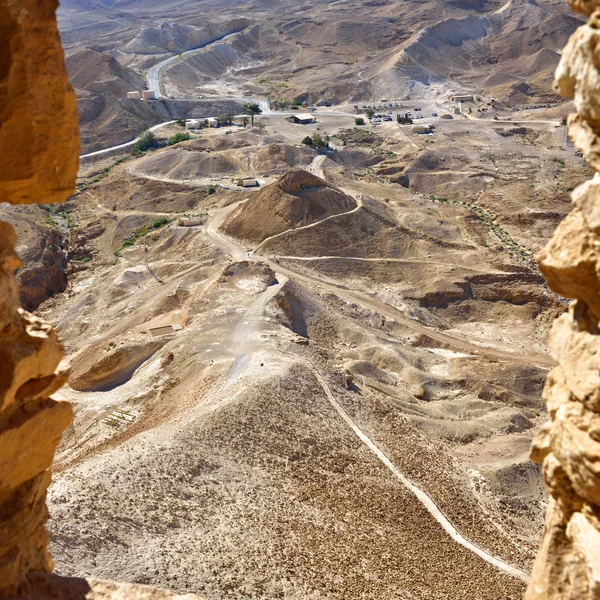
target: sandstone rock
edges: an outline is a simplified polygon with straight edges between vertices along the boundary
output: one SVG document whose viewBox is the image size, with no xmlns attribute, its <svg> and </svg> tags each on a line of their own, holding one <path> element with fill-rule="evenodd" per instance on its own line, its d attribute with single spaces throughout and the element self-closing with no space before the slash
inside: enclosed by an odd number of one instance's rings
<svg viewBox="0 0 600 600">
<path fill-rule="evenodd" d="M 540 268 L 552 289 L 565 297 L 575 299 L 568 313 L 559 318 L 551 334 L 551 351 L 559 365 L 549 375 L 544 393 L 550 418 L 534 441 L 531 458 L 542 464 L 545 481 L 552 498 L 548 508 L 544 535 L 525 600 L 596 600 L 600 598 L 600 436 L 600 273 L 598 250 L 600 246 L 600 178 L 597 173 L 593 179 L 579 187 L 572 195 L 576 208 L 561 224 L 547 246 L 538 257 Z M 600 172 L 600 64 L 598 53 L 600 38 L 600 14 L 594 12 L 600 5 L 596 0 L 572 0 L 573 9 L 591 15 L 589 22 L 577 30 L 566 47 L 556 75 L 556 88 L 567 97 L 573 98 L 578 114 L 569 117 L 570 134 L 593 168 Z"/>
<path fill-rule="evenodd" d="M 598 248 L 592 235 L 580 211 L 575 210 L 560 224 L 549 244 L 538 255 L 539 266 L 551 289 L 560 295 L 569 298 L 579 298 L 584 300 L 594 314 L 600 316 L 600 282 L 596 275 L 596 271 L 599 259 Z"/>
<path fill-rule="evenodd" d="M 20 600 L 202 600 L 202 598 L 192 594 L 179 595 L 160 589 L 144 585 L 121 583 L 92 579 L 61 577 L 54 575 L 35 574 L 29 577 L 25 590 L 25 594 Z"/>
<path fill-rule="evenodd" d="M 48 203 L 63 202 L 74 190 L 74 182 L 78 166 L 79 144 L 75 95 L 69 83 L 64 64 L 64 58 L 55 18 L 58 0 L 4 0 L 0 7 L 0 105 L 0 146 L 3 158 L 0 164 L 0 200 L 11 204 Z"/>
</svg>

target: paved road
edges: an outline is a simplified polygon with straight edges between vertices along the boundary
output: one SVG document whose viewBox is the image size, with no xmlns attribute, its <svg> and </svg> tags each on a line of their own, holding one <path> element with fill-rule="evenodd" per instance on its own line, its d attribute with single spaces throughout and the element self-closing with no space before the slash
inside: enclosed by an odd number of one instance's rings
<svg viewBox="0 0 600 600">
<path fill-rule="evenodd" d="M 241 30 L 224 36 L 218 39 L 194 49 L 172 56 L 151 67 L 147 74 L 149 89 L 154 90 L 158 99 L 167 97 L 161 92 L 161 78 L 166 69 L 187 58 L 203 51 L 211 46 L 222 42 L 238 34 Z M 298 113 L 291 111 L 275 111 L 271 109 L 266 99 L 262 98 L 227 96 L 217 96 L 205 100 L 210 101 L 230 101 L 242 104 L 249 104 L 254 103 L 258 104 L 261 110 L 262 116 L 290 116 Z M 128 142 L 110 147 L 97 151 L 80 155 L 80 159 L 99 157 L 117 150 L 125 149 L 133 145 L 139 140 L 139 136 Z M 354 117 L 354 114 L 339 112 L 320 112 L 315 114 L 315 117 L 324 116 L 342 118 Z M 155 131 L 175 122 L 171 120 L 156 125 L 150 128 L 150 131 Z M 197 98 L 177 97 L 176 100 L 183 101 L 197 102 L 202 99 Z M 237 114 L 236 118 L 244 116 Z"/>
<path fill-rule="evenodd" d="M 160 62 L 149 69 L 147 76 L 149 89 L 154 90 L 157 98 L 163 98 L 167 96 L 162 95 L 160 78 L 164 70 L 178 62 L 184 61 L 186 58 L 201 52 L 211 46 L 224 41 L 238 34 L 241 30 L 228 34 L 190 50 L 176 54 Z"/>
<path fill-rule="evenodd" d="M 81 155 L 80 156 L 80 160 L 86 158 L 103 155 L 114 151 L 127 148 L 134 145 L 140 138 L 142 136 L 139 136 L 134 139 L 128 142 L 101 150 Z M 156 125 L 149 128 L 149 131 L 153 132 L 161 128 L 171 124 L 176 121 L 171 120 Z"/>
</svg>

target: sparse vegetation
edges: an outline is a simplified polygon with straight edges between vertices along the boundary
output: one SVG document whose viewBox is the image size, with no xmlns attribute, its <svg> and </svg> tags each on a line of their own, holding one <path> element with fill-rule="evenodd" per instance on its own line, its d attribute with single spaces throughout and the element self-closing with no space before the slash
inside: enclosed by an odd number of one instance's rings
<svg viewBox="0 0 600 600">
<path fill-rule="evenodd" d="M 328 135 L 323 136 L 318 133 L 316 133 L 312 136 L 307 136 L 302 140 L 302 144 L 321 150 L 323 149 L 327 149 L 330 147 L 329 143 L 330 139 Z"/>
<path fill-rule="evenodd" d="M 429 199 L 433 202 L 458 206 L 468 209 L 472 214 L 476 216 L 485 228 L 498 239 L 503 247 L 510 252 L 513 256 L 532 269 L 537 270 L 537 266 L 532 256 L 530 251 L 523 247 L 515 240 L 511 237 L 509 233 L 496 223 L 490 212 L 475 203 L 452 200 L 446 197 L 440 197 L 430 194 Z"/>
<path fill-rule="evenodd" d="M 132 150 L 132 154 L 138 155 L 149 150 L 157 147 L 158 143 L 152 131 L 147 130 L 140 135 Z"/>
<path fill-rule="evenodd" d="M 116 256 L 120 256 L 120 252 L 125 248 L 133 246 L 137 241 L 152 232 L 160 229 L 167 225 L 175 219 L 163 217 L 153 222 L 152 224 L 144 226 L 136 230 L 125 240 L 120 248 L 114 252 Z"/>
<path fill-rule="evenodd" d="M 180 132 L 170 137 L 167 142 L 169 146 L 171 146 L 181 142 L 184 141 L 190 140 L 191 138 L 190 134 L 186 132 Z"/>
<path fill-rule="evenodd" d="M 128 160 L 130 160 L 131 156 L 127 156 L 119 158 L 110 165 L 104 168 L 101 172 L 91 179 L 83 183 L 77 185 L 76 189 L 79 193 L 84 190 L 91 185 L 97 183 L 106 177 L 114 167 Z"/>
<path fill-rule="evenodd" d="M 351 129 L 345 129 L 338 132 L 334 137 L 340 140 L 344 146 L 348 145 L 363 146 L 372 146 L 379 145 L 383 142 L 383 138 L 382 138 L 372 131 L 363 129 L 355 128 Z"/>
</svg>

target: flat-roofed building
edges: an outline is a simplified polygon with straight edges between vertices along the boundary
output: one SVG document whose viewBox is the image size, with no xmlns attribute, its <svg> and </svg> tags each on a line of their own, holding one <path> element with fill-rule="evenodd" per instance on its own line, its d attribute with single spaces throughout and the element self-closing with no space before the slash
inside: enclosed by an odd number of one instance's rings
<svg viewBox="0 0 600 600">
<path fill-rule="evenodd" d="M 312 114 L 304 113 L 292 115 L 286 118 L 286 120 L 292 123 L 299 124 L 311 124 L 316 122 L 316 120 Z"/>
</svg>

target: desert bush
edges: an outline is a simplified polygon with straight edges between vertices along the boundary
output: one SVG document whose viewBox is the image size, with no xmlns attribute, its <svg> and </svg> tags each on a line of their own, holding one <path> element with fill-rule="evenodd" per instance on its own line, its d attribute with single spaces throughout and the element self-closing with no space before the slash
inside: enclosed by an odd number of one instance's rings
<svg viewBox="0 0 600 600">
<path fill-rule="evenodd" d="M 139 136 L 139 138 L 134 146 L 133 153 L 138 154 L 146 151 L 159 145 L 152 131 L 147 130 Z"/>
<path fill-rule="evenodd" d="M 190 138 L 190 134 L 186 132 L 180 132 L 168 138 L 168 145 L 171 146 L 180 142 L 189 140 Z"/>
</svg>

